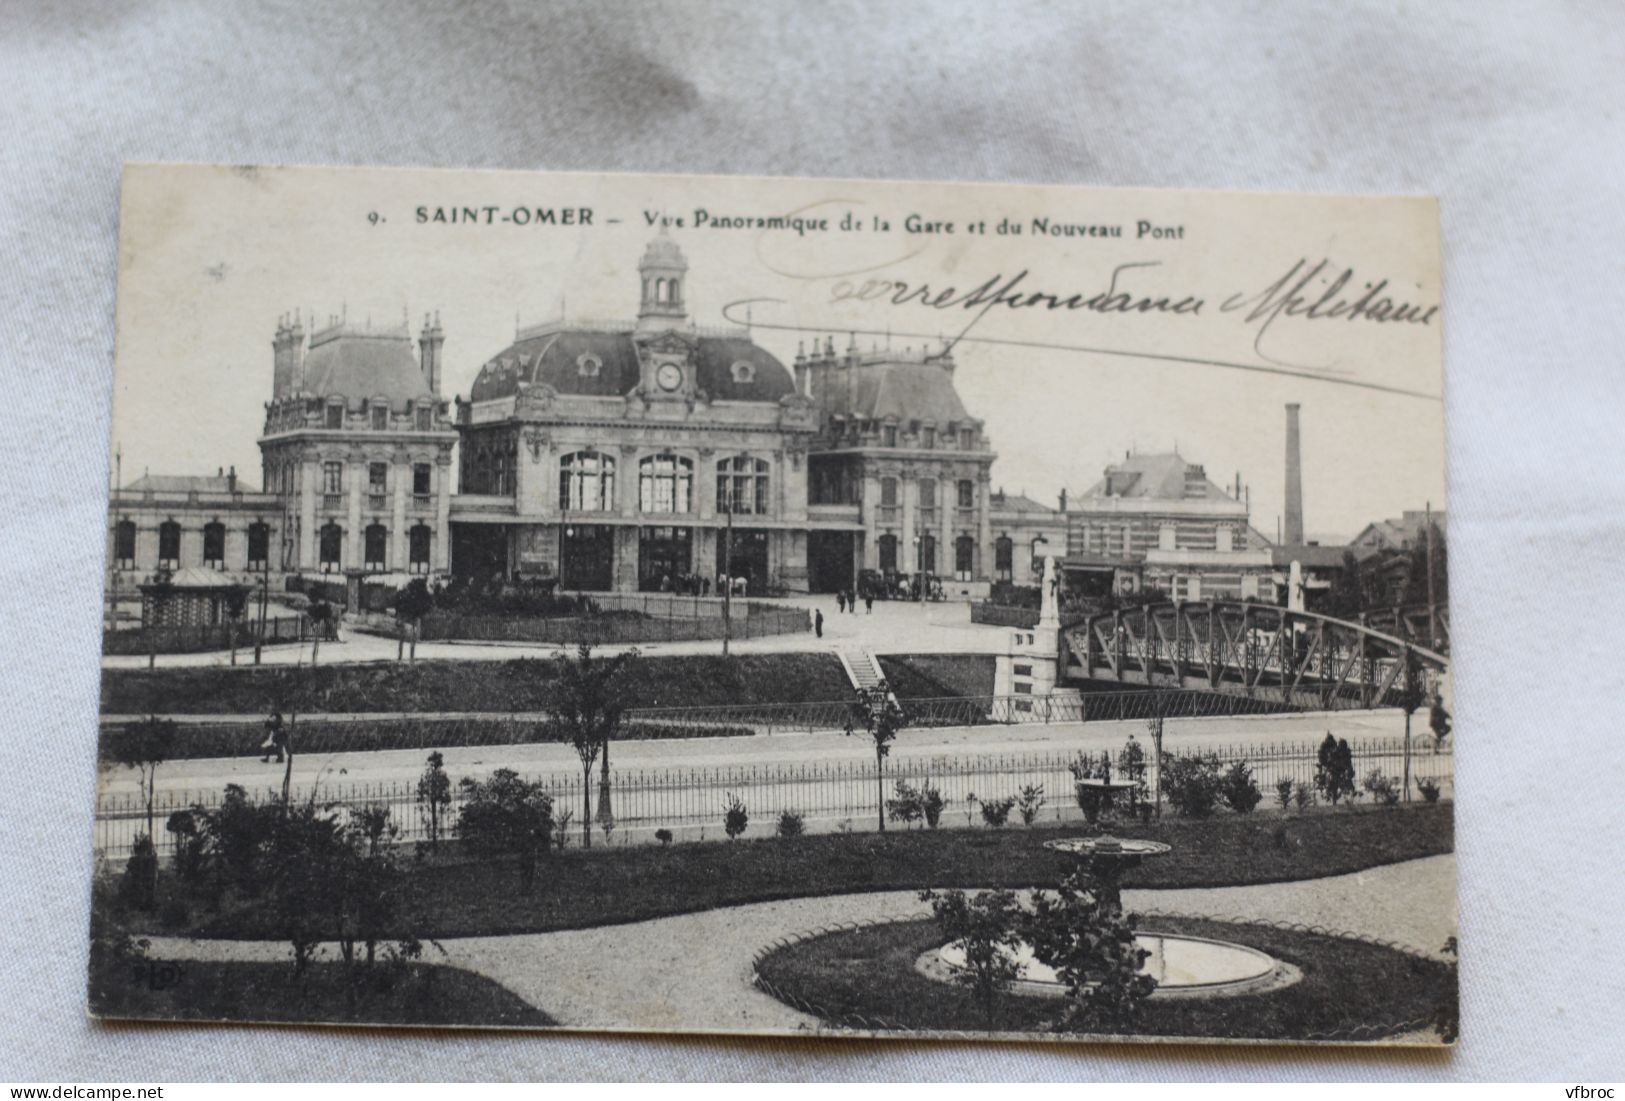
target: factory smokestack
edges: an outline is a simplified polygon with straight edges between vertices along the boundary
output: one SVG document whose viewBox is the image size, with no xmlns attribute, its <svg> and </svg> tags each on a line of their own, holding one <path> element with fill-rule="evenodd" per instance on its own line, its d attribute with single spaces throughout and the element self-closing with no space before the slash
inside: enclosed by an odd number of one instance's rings
<svg viewBox="0 0 1625 1101">
<path fill-rule="evenodd" d="M 1304 540 L 1303 507 L 1298 403 L 1287 403 L 1286 408 L 1285 492 L 1285 514 L 1283 540 L 1288 545 L 1302 544 Z"/>
</svg>

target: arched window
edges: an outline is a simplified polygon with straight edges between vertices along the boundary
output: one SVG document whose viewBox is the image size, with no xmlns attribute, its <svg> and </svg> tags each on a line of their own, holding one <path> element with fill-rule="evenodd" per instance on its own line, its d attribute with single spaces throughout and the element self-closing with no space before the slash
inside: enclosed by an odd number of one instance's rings
<svg viewBox="0 0 1625 1101">
<path fill-rule="evenodd" d="M 249 525 L 247 533 L 247 550 L 246 569 L 262 571 L 268 569 L 270 527 L 264 522 L 257 521 Z"/>
<path fill-rule="evenodd" d="M 615 460 L 608 455 L 588 450 L 565 455 L 560 458 L 559 493 L 560 507 L 565 510 L 593 512 L 614 510 L 615 504 Z"/>
<path fill-rule="evenodd" d="M 1008 535 L 1000 535 L 995 544 L 995 572 L 997 580 L 1006 581 L 1013 581 L 1013 541 Z"/>
<path fill-rule="evenodd" d="M 974 540 L 969 535 L 962 535 L 955 540 L 955 577 L 962 582 L 971 580 L 974 568 Z"/>
<path fill-rule="evenodd" d="M 159 525 L 159 539 L 158 568 L 172 570 L 179 567 L 181 535 L 181 527 L 177 521 L 167 520 Z"/>
<path fill-rule="evenodd" d="M 936 538 L 928 533 L 918 537 L 918 553 L 917 568 L 919 572 L 934 574 L 936 570 Z"/>
<path fill-rule="evenodd" d="M 887 574 L 897 572 L 897 547 L 898 541 L 896 536 L 888 533 L 879 537 L 878 544 L 879 570 Z"/>
<path fill-rule="evenodd" d="M 431 540 L 431 529 L 421 522 L 409 530 L 409 563 L 410 573 L 425 574 L 429 572 Z"/>
<path fill-rule="evenodd" d="M 692 461 L 669 453 L 647 457 L 639 462 L 640 511 L 647 513 L 686 513 L 691 511 L 693 467 Z"/>
<path fill-rule="evenodd" d="M 364 530 L 364 568 L 371 571 L 382 571 L 386 569 L 388 531 L 385 526 L 379 523 L 373 523 Z"/>
<path fill-rule="evenodd" d="M 134 521 L 126 519 L 118 522 L 115 529 L 115 546 L 114 550 L 115 568 L 122 569 L 133 569 L 135 564 L 137 527 Z"/>
<path fill-rule="evenodd" d="M 975 503 L 975 483 L 970 480 L 960 480 L 957 484 L 958 507 L 964 509 L 974 508 Z"/>
<path fill-rule="evenodd" d="M 329 520 L 319 531 L 319 565 L 322 572 L 334 572 L 342 569 L 342 554 L 343 532 L 339 525 Z"/>
<path fill-rule="evenodd" d="M 225 526 L 216 520 L 205 525 L 203 529 L 203 558 L 205 566 L 215 569 L 224 569 Z"/>
<path fill-rule="evenodd" d="M 770 467 L 767 461 L 745 456 L 731 456 L 717 462 L 717 509 L 723 513 L 744 514 L 765 514 L 769 512 Z"/>
</svg>

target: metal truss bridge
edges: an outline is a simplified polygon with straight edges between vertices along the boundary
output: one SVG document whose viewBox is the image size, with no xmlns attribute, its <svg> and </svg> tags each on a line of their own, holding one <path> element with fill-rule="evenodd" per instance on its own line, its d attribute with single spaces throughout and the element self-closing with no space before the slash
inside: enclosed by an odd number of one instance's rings
<svg viewBox="0 0 1625 1101">
<path fill-rule="evenodd" d="M 1364 624 L 1257 603 L 1225 601 L 1163 601 L 1090 617 L 1062 631 L 1062 666 L 1069 677 L 1224 693 L 1317 710 L 1403 706 L 1409 693 L 1418 702 L 1433 694 L 1448 668 L 1448 657 L 1411 639 Z"/>
</svg>

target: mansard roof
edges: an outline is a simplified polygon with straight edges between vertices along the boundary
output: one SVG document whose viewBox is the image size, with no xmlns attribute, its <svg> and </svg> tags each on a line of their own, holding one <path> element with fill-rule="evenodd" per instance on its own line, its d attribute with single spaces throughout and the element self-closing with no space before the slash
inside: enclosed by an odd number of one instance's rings
<svg viewBox="0 0 1625 1101">
<path fill-rule="evenodd" d="M 622 397 L 640 384 L 640 368 L 632 324 L 611 322 L 545 326 L 531 333 L 521 332 L 520 339 L 484 364 L 471 389 L 471 400 L 477 402 L 513 396 L 523 386 L 546 384 L 562 395 Z M 781 362 L 742 332 L 716 335 L 702 330 L 676 329 L 677 333 L 692 345 L 696 384 L 711 400 L 775 402 L 795 392 L 793 378 Z M 749 364 L 750 371 L 734 372 L 736 363 Z"/>
<path fill-rule="evenodd" d="M 349 404 L 359 404 L 362 400 L 383 397 L 394 408 L 403 410 L 407 402 L 434 399 L 413 349 L 412 339 L 405 326 L 379 330 L 341 324 L 313 334 L 304 361 L 303 393 L 317 398 L 342 397 Z"/>
</svg>

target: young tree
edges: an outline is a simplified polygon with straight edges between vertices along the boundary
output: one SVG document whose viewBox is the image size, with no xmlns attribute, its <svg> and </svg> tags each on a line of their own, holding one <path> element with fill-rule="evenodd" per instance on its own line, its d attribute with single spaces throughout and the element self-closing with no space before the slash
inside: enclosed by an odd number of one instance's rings
<svg viewBox="0 0 1625 1101">
<path fill-rule="evenodd" d="M 988 1031 L 994 1029 L 998 996 L 1020 978 L 1023 968 L 1015 954 L 1021 943 L 1021 931 L 1025 917 L 1014 892 L 1007 889 L 981 891 L 973 897 L 967 897 L 963 891 L 955 889 L 943 892 L 921 891 L 920 900 L 929 903 L 942 936 L 962 949 L 966 963 L 964 969 L 953 972 L 955 981 L 968 988 L 982 1012 Z"/>
<path fill-rule="evenodd" d="M 234 585 L 225 590 L 223 596 L 223 606 L 227 615 L 230 652 L 230 664 L 234 667 L 237 663 L 237 629 L 247 605 L 250 590 L 246 586 Z"/>
<path fill-rule="evenodd" d="M 427 765 L 418 782 L 416 792 L 418 802 L 426 810 L 428 822 L 428 840 L 431 849 L 437 849 L 441 828 L 441 814 L 451 803 L 451 785 L 449 777 L 443 766 L 443 756 L 438 750 L 428 756 Z"/>
<path fill-rule="evenodd" d="M 1142 1002 L 1155 990 L 1156 980 L 1140 971 L 1149 953 L 1135 940 L 1136 917 L 1108 901 L 1091 876 L 1073 873 L 1052 891 L 1031 894 L 1031 915 L 1025 929 L 1036 959 L 1053 968 L 1067 988 L 1067 1007 L 1062 1018 L 1063 1026 L 1075 1031 L 1105 1031 L 1131 1023 L 1137 1016 Z"/>
<path fill-rule="evenodd" d="M 1406 646 L 1403 659 L 1402 682 L 1397 701 L 1405 716 L 1405 727 L 1403 751 L 1402 799 L 1410 801 L 1412 741 L 1412 715 L 1429 699 L 1426 682 L 1420 661 L 1411 648 Z"/>
<path fill-rule="evenodd" d="M 1327 614 L 1333 617 L 1353 621 L 1357 620 L 1365 607 L 1366 595 L 1359 561 L 1352 551 L 1344 550 L 1341 568 L 1332 578 L 1326 601 Z"/>
<path fill-rule="evenodd" d="M 415 664 L 415 650 L 421 631 L 421 620 L 435 607 L 435 598 L 424 578 L 415 578 L 395 594 L 395 612 L 404 639 L 405 625 L 410 625 L 411 635 L 410 662 Z"/>
<path fill-rule="evenodd" d="M 583 769 L 582 845 L 586 849 L 591 847 L 591 777 L 594 763 L 602 753 L 601 814 L 608 815 L 609 774 L 608 745 L 619 730 L 624 708 L 619 698 L 618 679 L 637 657 L 637 650 L 629 650 L 608 659 L 594 659 L 589 644 L 581 643 L 574 659 L 564 655 L 558 656 L 548 726 L 557 740 L 568 742 L 576 752 Z"/>
<path fill-rule="evenodd" d="M 877 766 L 877 818 L 879 830 L 885 832 L 884 760 L 889 754 L 890 744 L 908 723 L 908 718 L 898 705 L 886 681 L 882 679 L 870 689 L 857 688 L 857 699 L 849 708 L 844 731 L 849 737 L 861 728 L 870 738 L 874 744 Z"/>
<path fill-rule="evenodd" d="M 139 791 L 145 808 L 146 832 L 149 839 L 153 837 L 156 769 L 172 756 L 179 731 L 174 721 L 152 716 L 145 720 L 108 731 L 104 744 L 108 758 L 118 764 L 135 769 L 138 773 Z"/>
<path fill-rule="evenodd" d="M 537 854 L 548 852 L 553 828 L 553 802 L 541 783 L 524 781 L 512 769 L 497 769 L 483 783 L 467 777 L 462 780 L 463 802 L 458 815 L 457 832 L 462 842 L 477 854 L 493 856 L 508 855 L 517 857 L 521 889 L 528 891 L 533 884 Z"/>
</svg>

